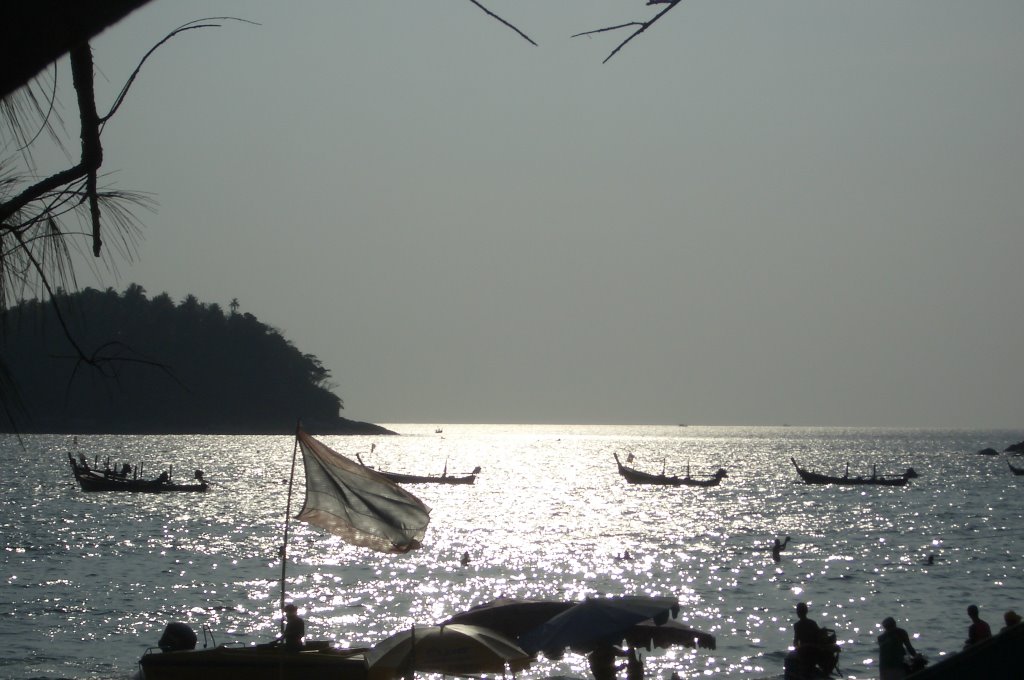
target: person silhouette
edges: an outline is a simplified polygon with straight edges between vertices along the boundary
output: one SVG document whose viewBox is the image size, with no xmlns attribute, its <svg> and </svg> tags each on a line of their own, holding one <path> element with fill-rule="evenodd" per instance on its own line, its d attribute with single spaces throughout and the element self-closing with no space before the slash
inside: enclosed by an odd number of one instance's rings
<svg viewBox="0 0 1024 680">
<path fill-rule="evenodd" d="M 984 640 L 992 637 L 992 633 L 989 624 L 980 618 L 978 606 L 973 604 L 968 606 L 967 611 L 968 615 L 972 622 L 968 629 L 968 637 L 965 643 L 965 647 L 968 647 Z"/>
<path fill-rule="evenodd" d="M 775 538 L 772 550 L 772 558 L 777 563 L 781 561 L 781 552 L 785 550 L 790 540 L 790 536 L 786 536 L 784 540 L 780 542 L 779 538 Z"/>
<path fill-rule="evenodd" d="M 626 671 L 627 680 L 643 680 L 644 676 L 644 668 L 643 661 L 638 652 L 634 647 L 630 646 L 628 652 Z"/>
<path fill-rule="evenodd" d="M 467 551 L 462 554 L 460 561 L 461 566 L 465 567 L 469 565 L 471 560 L 469 553 Z"/>
<path fill-rule="evenodd" d="M 295 604 L 290 603 L 285 605 L 284 609 L 286 621 L 283 633 L 283 642 L 286 649 L 290 651 L 300 651 L 303 646 L 303 639 L 305 632 L 305 621 L 297 614 L 297 608 Z"/>
<path fill-rule="evenodd" d="M 898 627 L 893 617 L 887 617 L 882 621 L 883 633 L 878 636 L 879 656 L 879 676 L 881 680 L 903 680 L 907 674 L 907 670 L 904 664 L 904 650 L 912 656 L 918 656 L 912 645 L 908 633 L 903 629 Z"/>
<path fill-rule="evenodd" d="M 598 647 L 589 653 L 587 657 L 590 668 L 595 680 L 615 680 L 619 669 L 616 663 L 617 658 L 625 656 L 625 652 L 613 645 L 604 645 Z"/>
<path fill-rule="evenodd" d="M 1004 613 L 1004 626 L 1002 629 L 1003 631 L 1022 622 L 1022 618 L 1013 610 L 1009 610 Z"/>
<path fill-rule="evenodd" d="M 808 617 L 808 604 L 801 602 L 796 605 L 796 612 L 798 619 L 794 624 L 794 637 L 793 642 L 797 662 L 801 673 L 803 677 L 810 677 L 819 658 L 819 647 L 821 635 L 821 630 L 817 623 Z"/>
</svg>

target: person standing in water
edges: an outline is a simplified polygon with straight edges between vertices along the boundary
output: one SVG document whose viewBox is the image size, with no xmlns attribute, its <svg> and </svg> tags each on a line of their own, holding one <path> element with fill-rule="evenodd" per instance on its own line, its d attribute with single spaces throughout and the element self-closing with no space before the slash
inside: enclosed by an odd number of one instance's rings
<svg viewBox="0 0 1024 680">
<path fill-rule="evenodd" d="M 781 562 L 781 552 L 785 550 L 790 540 L 790 536 L 786 536 L 784 540 L 780 542 L 779 538 L 775 538 L 773 547 L 772 548 L 772 557 L 775 563 Z"/>
</svg>

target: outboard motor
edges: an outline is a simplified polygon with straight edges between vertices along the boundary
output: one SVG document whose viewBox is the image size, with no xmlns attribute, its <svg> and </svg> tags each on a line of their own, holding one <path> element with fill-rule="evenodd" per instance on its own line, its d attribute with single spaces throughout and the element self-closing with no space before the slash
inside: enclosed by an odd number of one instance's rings
<svg viewBox="0 0 1024 680">
<path fill-rule="evenodd" d="M 169 652 L 191 650 L 195 649 L 197 642 L 197 636 L 191 627 L 182 622 L 174 622 L 167 624 L 157 646 L 164 652 Z"/>
</svg>

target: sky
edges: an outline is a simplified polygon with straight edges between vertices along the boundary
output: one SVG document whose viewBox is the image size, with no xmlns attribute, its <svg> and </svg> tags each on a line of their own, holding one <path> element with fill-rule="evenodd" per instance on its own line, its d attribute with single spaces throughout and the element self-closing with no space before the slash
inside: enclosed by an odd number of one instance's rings
<svg viewBox="0 0 1024 680">
<path fill-rule="evenodd" d="M 79 283 L 198 298 L 225 308 L 232 299 L 330 369 L 349 418 L 387 423 L 562 423 L 947 427 L 1021 427 L 1024 281 L 1018 264 L 1024 251 L 1024 4 L 1017 0 L 767 1 L 704 0 L 681 4 L 605 64 L 626 30 L 572 39 L 572 34 L 654 16 L 642 0 L 484 0 L 484 4 L 536 40 L 536 48 L 465 0 L 398 2 L 156 0 L 94 40 L 101 111 L 149 47 L 186 21 L 217 15 L 247 19 L 176 36 L 146 63 L 126 102 L 103 134 L 108 183 L 154 194 L 157 212 L 141 214 L 145 235 L 134 257 Z M 76 121 L 73 96 L 64 94 L 65 120 Z"/>
</svg>

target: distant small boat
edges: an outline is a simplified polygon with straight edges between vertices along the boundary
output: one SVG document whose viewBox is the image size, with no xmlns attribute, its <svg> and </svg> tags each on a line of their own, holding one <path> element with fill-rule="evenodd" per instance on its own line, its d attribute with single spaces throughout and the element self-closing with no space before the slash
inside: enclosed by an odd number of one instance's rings
<svg viewBox="0 0 1024 680">
<path fill-rule="evenodd" d="M 170 472 L 164 472 L 155 479 L 143 479 L 130 476 L 130 466 L 114 469 L 106 467 L 102 470 L 91 469 L 84 457 L 80 455 L 77 461 L 74 455 L 69 454 L 69 460 L 74 476 L 83 492 L 100 492 L 104 491 L 154 493 L 173 492 L 204 492 L 208 490 L 208 483 L 204 480 L 202 470 L 196 470 L 193 474 L 198 483 L 190 484 L 179 484 L 172 481 Z"/>
<path fill-rule="evenodd" d="M 871 485 L 894 486 L 905 486 L 909 479 L 919 476 L 912 468 L 908 468 L 904 474 L 898 477 L 878 477 L 873 470 L 871 477 L 850 477 L 848 464 L 845 475 L 841 477 L 825 475 L 805 470 L 798 465 L 794 458 L 790 459 L 803 482 L 807 484 L 823 485 L 827 484 L 846 485 Z"/>
<path fill-rule="evenodd" d="M 1007 463 L 1011 471 L 1015 475 L 1020 476 L 1024 476 L 1024 468 L 1019 468 L 1012 465 L 1007 459 Z"/>
<path fill-rule="evenodd" d="M 437 434 L 441 434 L 443 433 L 443 429 L 439 427 L 435 429 L 435 433 Z"/>
<path fill-rule="evenodd" d="M 663 473 L 657 475 L 644 472 L 626 466 L 621 463 L 617 453 L 613 453 L 617 465 L 619 474 L 629 483 L 636 484 L 675 486 L 711 487 L 720 485 L 722 479 L 728 476 L 725 468 L 720 468 L 710 479 L 692 479 L 688 472 L 686 477 L 668 476 Z"/>
</svg>

